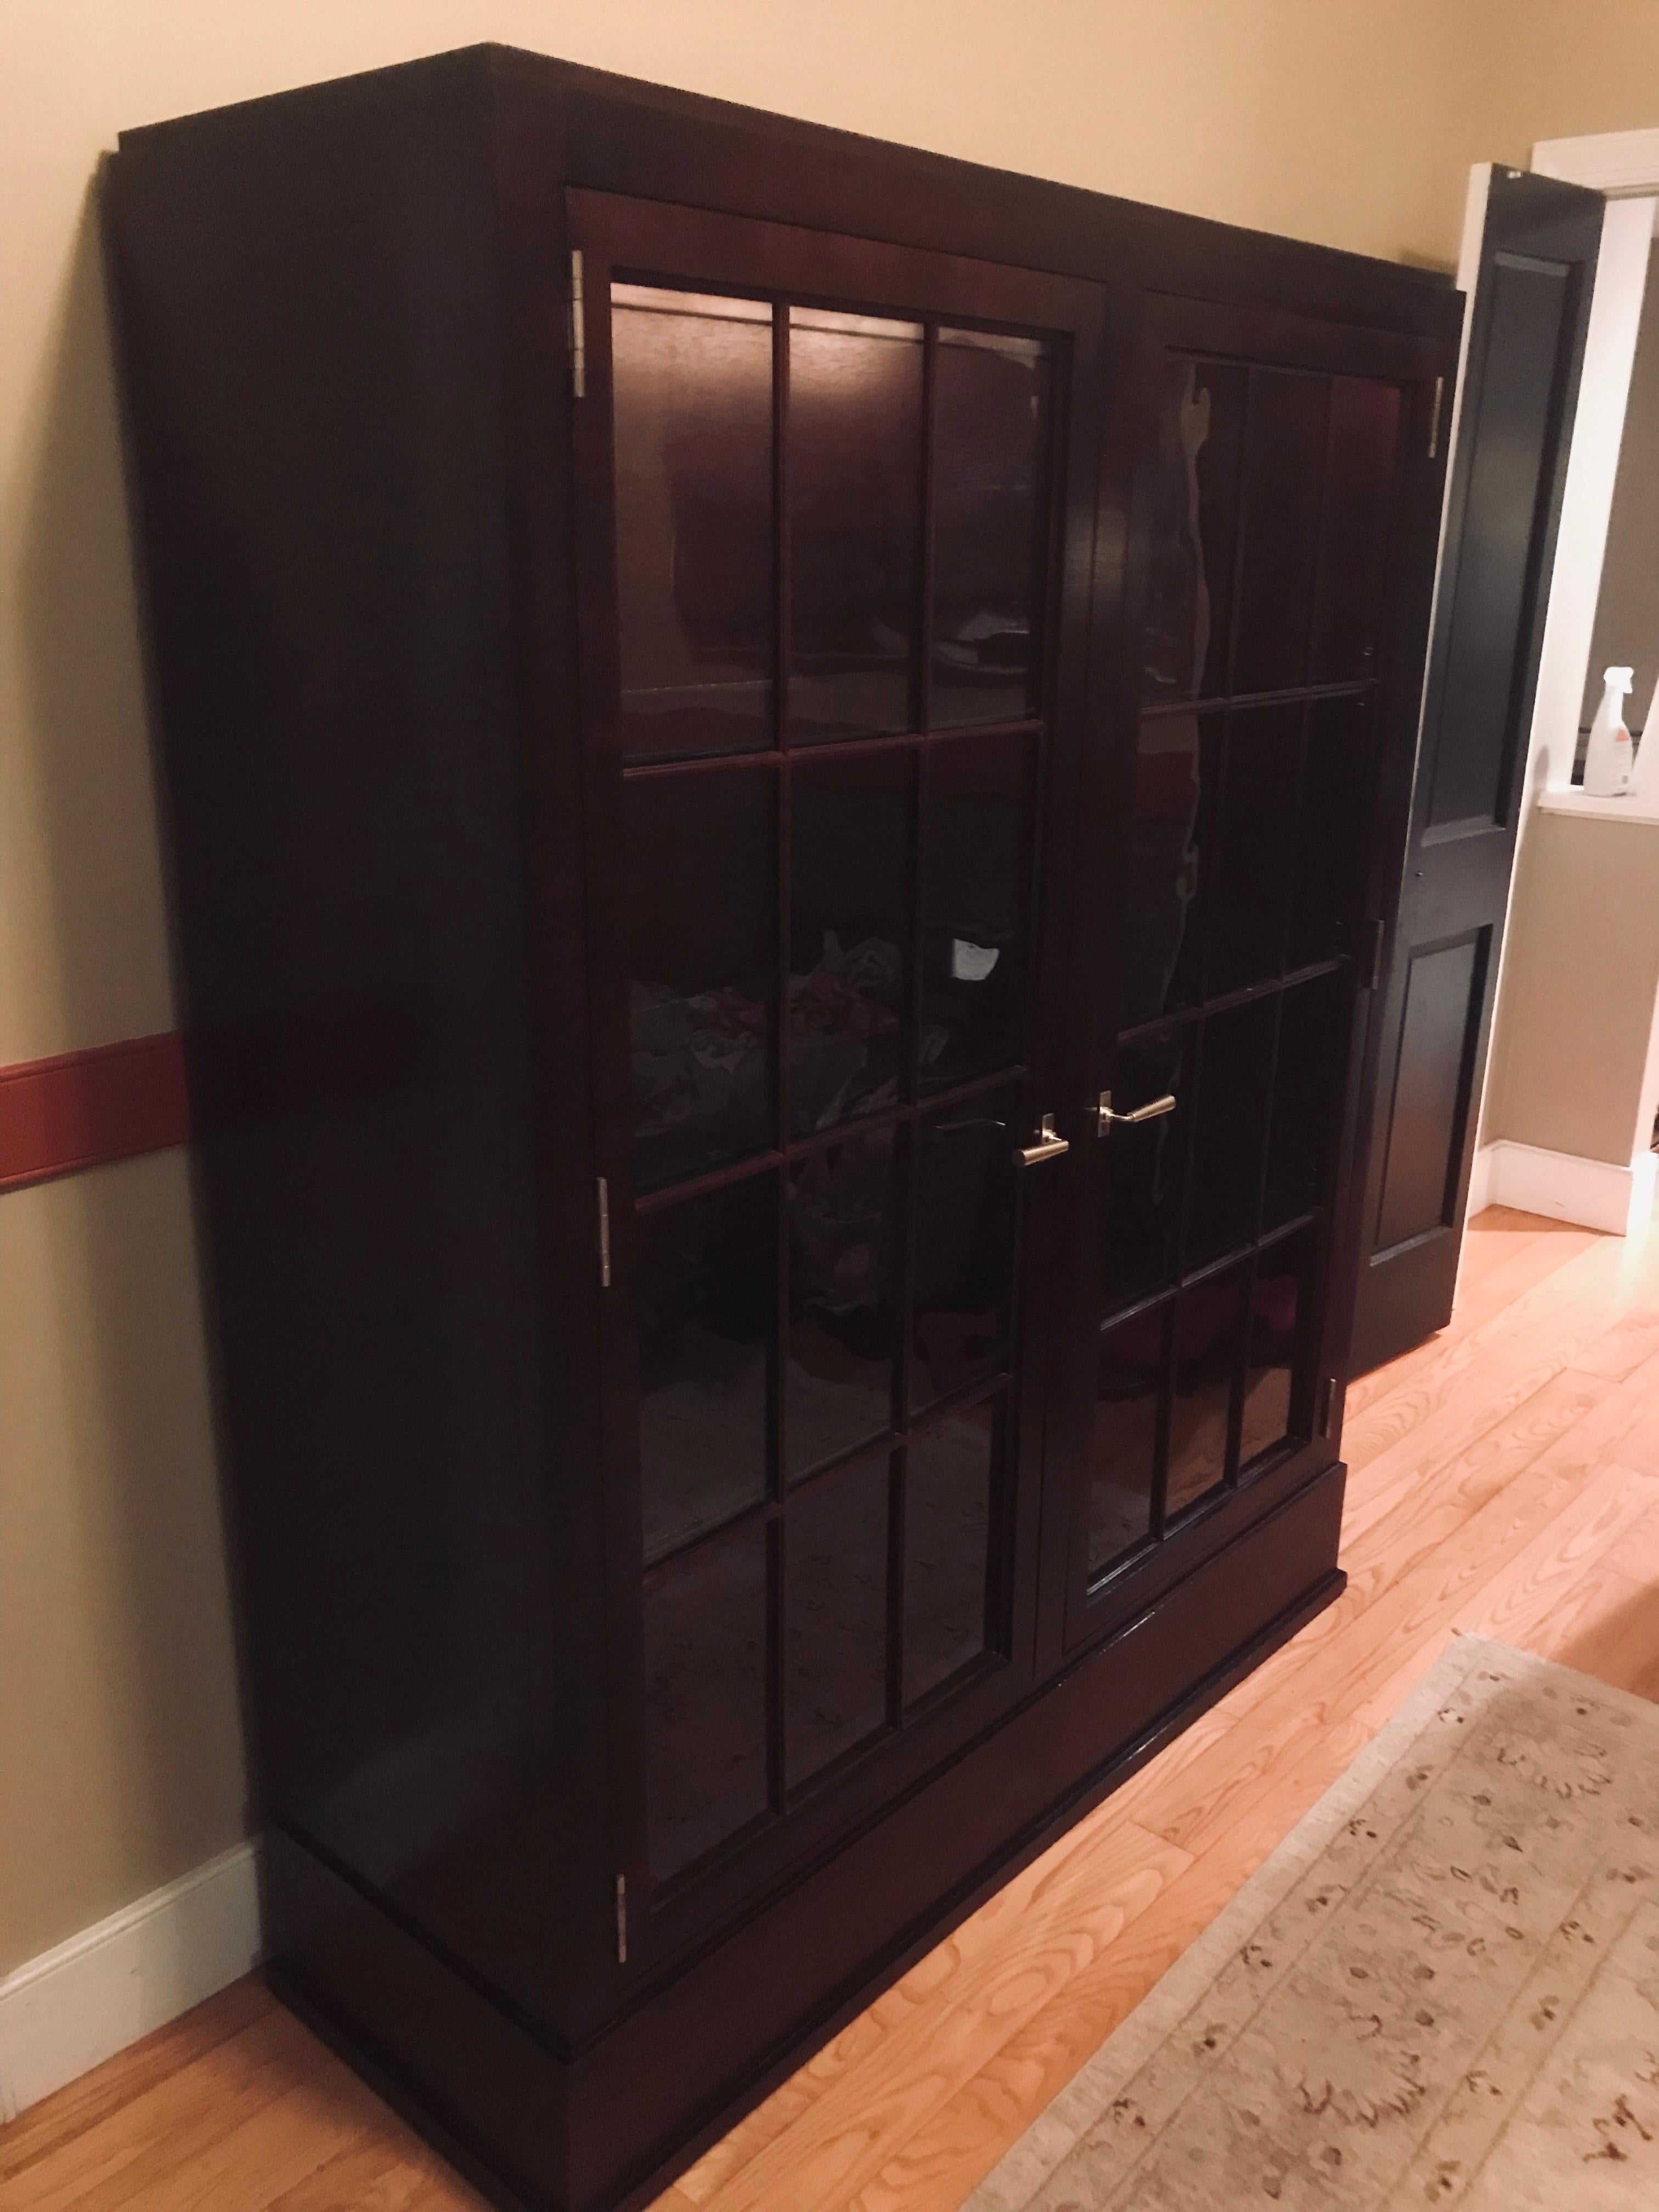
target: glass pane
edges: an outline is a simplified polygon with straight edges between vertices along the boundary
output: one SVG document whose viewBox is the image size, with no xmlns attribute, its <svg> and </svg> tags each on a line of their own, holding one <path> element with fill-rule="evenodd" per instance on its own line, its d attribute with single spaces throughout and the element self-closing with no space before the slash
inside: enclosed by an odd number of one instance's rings
<svg viewBox="0 0 1659 2212">
<path fill-rule="evenodd" d="M 1199 1055 L 1197 1117 L 1184 1266 L 1190 1271 L 1250 1240 L 1255 1233 L 1261 1184 L 1275 1016 L 1278 1001 L 1275 994 L 1206 1018 Z"/>
<path fill-rule="evenodd" d="M 921 501 L 922 329 L 920 325 L 795 307 L 790 310 L 788 484 L 792 560 L 792 637 L 789 696 L 792 736 L 799 742 L 912 727 Z"/>
<path fill-rule="evenodd" d="M 1021 1062 L 1024 1048 L 1027 988 L 1024 904 L 1030 751 L 1019 738 L 968 738 L 931 749 L 926 762 L 923 835 L 924 969 L 920 1045 L 921 1079 L 923 1092 L 954 1085 Z"/>
<path fill-rule="evenodd" d="M 1104 1139 L 1108 1175 L 1102 1265 L 1103 1297 L 1109 1310 L 1165 1286 L 1178 1272 L 1192 1092 L 1191 1049 L 1197 1030 L 1189 1024 L 1142 1036 L 1119 1046 L 1113 1070 L 1113 1109 L 1127 1114 L 1172 1092 L 1178 1102 L 1173 1112 L 1135 1127 L 1112 1126 Z"/>
<path fill-rule="evenodd" d="M 1251 370 L 1244 467 L 1243 524 L 1231 691 L 1239 695 L 1301 684 L 1306 679 L 1317 557 L 1320 498 L 1326 436 L 1328 380 L 1310 374 L 1259 368 Z"/>
<path fill-rule="evenodd" d="M 789 1316 L 786 1376 L 786 1466 L 792 1480 L 888 1430 L 892 1419 L 898 1334 L 896 1270 L 900 1243 L 900 1183 L 893 1131 L 886 1129 L 835 1144 L 793 1164 L 789 1173 Z"/>
<path fill-rule="evenodd" d="M 884 1725 L 886 1715 L 890 1464 L 885 1455 L 839 1472 L 793 1503 L 786 1533 L 785 1724 L 787 1780 L 793 1788 Z"/>
<path fill-rule="evenodd" d="M 768 1488 L 769 1370 L 776 1316 L 775 1180 L 769 1173 L 641 1218 L 635 1291 L 639 1341 L 641 1483 L 645 1559 L 652 1563 L 763 1498 Z"/>
<path fill-rule="evenodd" d="M 1012 1149 L 1021 1141 L 1019 1092 L 1011 1088 L 938 1115 L 921 1125 L 909 1391 L 912 1411 L 1007 1364 L 1014 1269 L 1015 1182 Z"/>
<path fill-rule="evenodd" d="M 1141 723 L 1138 749 L 1134 811 L 1130 834 L 1121 1027 L 1128 1028 L 1194 1004 L 1201 994 L 1204 923 L 1213 854 L 1224 718 L 1218 714 L 1176 714 L 1149 717 Z"/>
<path fill-rule="evenodd" d="M 1091 1449 L 1087 1567 L 1091 1577 L 1150 1534 L 1157 1467 L 1159 1416 L 1163 1398 L 1171 1306 L 1166 1304 L 1101 1332 L 1098 1381 Z"/>
<path fill-rule="evenodd" d="M 1148 702 L 1222 695 L 1225 690 L 1246 385 L 1243 368 L 1172 357 L 1165 363 L 1156 455 L 1147 470 L 1151 543 L 1150 596 L 1143 653 L 1143 696 Z"/>
<path fill-rule="evenodd" d="M 1370 698 L 1325 700 L 1310 706 L 1296 858 L 1296 876 L 1286 963 L 1291 970 L 1336 957 L 1347 947 L 1363 885 L 1362 859 L 1371 774 L 1373 704 Z"/>
<path fill-rule="evenodd" d="M 1182 1291 L 1175 1304 L 1174 1389 L 1171 1401 L 1165 1511 L 1171 1516 L 1220 1484 L 1228 1472 L 1230 1428 L 1241 1362 L 1244 1290 L 1249 1274 L 1248 1266 L 1234 1268 Z"/>
<path fill-rule="evenodd" d="M 1346 1044 L 1341 975 L 1332 972 L 1284 994 L 1263 1225 L 1269 1230 L 1316 1206 L 1321 1198 L 1324 1168 L 1333 1135 L 1331 1123 L 1340 1097 L 1340 1063 Z"/>
<path fill-rule="evenodd" d="M 768 771 L 744 770 L 639 779 L 625 786 L 631 945 L 630 1007 L 636 1184 L 645 1190 L 686 1177 L 771 1144 L 775 1126 L 772 1028 L 776 992 L 776 877 L 774 778 Z"/>
<path fill-rule="evenodd" d="M 1010 720 L 1036 714 L 1038 704 L 1043 458 L 1046 450 L 1047 349 L 1037 340 L 944 329 L 938 341 L 935 416 L 932 683 L 933 726 Z"/>
<path fill-rule="evenodd" d="M 1297 1425 L 1292 1411 L 1310 1296 L 1314 1238 L 1311 1227 L 1270 1246 L 1260 1255 L 1251 1301 L 1239 1456 L 1242 1468 L 1279 1444 Z"/>
<path fill-rule="evenodd" d="M 767 1807 L 767 1543 L 764 1525 L 750 1520 L 647 1574 L 643 1593 L 644 1692 L 650 1864 L 658 1877 L 670 1876 L 765 1811 Z"/>
<path fill-rule="evenodd" d="M 770 743 L 774 574 L 772 509 L 772 309 L 764 304 L 619 283 L 611 288 L 611 321 L 622 745 L 625 755 L 653 757 L 763 748 Z"/>
<path fill-rule="evenodd" d="M 793 833 L 790 891 L 789 1112 L 792 1133 L 804 1135 L 897 1102 L 908 1068 L 906 1024 L 912 963 L 909 868 L 913 754 L 900 751 L 797 761 L 792 774 Z"/>
<path fill-rule="evenodd" d="M 1281 969 L 1297 849 L 1297 804 L 1304 708 L 1297 705 L 1234 712 L 1228 720 L 1206 995 L 1214 997 L 1274 977 Z"/>
<path fill-rule="evenodd" d="M 1310 677 L 1314 682 L 1335 682 L 1376 674 L 1401 422 L 1401 387 L 1376 380 L 1339 377 L 1331 385 L 1329 441 L 1324 493 L 1320 581 Z"/>
<path fill-rule="evenodd" d="M 908 1445 L 906 1477 L 903 1691 L 908 1706 L 986 1650 L 994 1461 L 999 1450 L 1002 1401 L 1000 1398 L 945 1415 L 937 1425 L 914 1434 Z"/>
</svg>

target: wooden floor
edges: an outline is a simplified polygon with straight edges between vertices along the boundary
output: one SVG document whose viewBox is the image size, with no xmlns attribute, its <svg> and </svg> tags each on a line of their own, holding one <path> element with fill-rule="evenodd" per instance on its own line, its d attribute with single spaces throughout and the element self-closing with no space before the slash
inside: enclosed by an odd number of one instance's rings
<svg viewBox="0 0 1659 2212">
<path fill-rule="evenodd" d="M 963 1925 L 705 2158 L 659 2203 L 667 2212 L 953 2212 L 1001 2152 L 1201 1929 L 1398 1705 L 1456 1629 L 1479 1630 L 1659 1699 L 1659 1238 L 1626 1243 L 1493 1208 L 1471 1231 L 1455 1323 L 1433 1342 L 1354 1386 L 1344 1444 L 1351 1462 L 1344 1598 Z M 6 2212 L 108 2212 L 132 2205 L 203 2212 L 457 2212 L 478 2202 L 295 2022 L 252 1984 L 242 1984 L 0 2130 L 0 2207 Z"/>
</svg>

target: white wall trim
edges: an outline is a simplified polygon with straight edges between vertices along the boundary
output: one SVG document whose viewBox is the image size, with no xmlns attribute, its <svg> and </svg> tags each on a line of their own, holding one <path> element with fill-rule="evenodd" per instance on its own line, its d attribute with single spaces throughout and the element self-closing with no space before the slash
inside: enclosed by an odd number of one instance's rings
<svg viewBox="0 0 1659 2212">
<path fill-rule="evenodd" d="M 1651 249 L 1654 210 L 1659 199 L 1613 200 L 1607 208 L 1594 283 L 1544 627 L 1525 781 L 1527 791 L 1571 786 L 1625 421 Z"/>
<path fill-rule="evenodd" d="M 1638 1234 L 1646 1226 L 1652 1212 L 1659 1155 L 1645 1151 L 1627 1166 L 1528 1146 L 1511 1139 L 1498 1139 L 1477 1152 L 1471 1180 L 1471 1214 L 1487 1205 L 1499 1205 L 1619 1235 Z"/>
<path fill-rule="evenodd" d="M 1591 187 L 1615 196 L 1659 192 L 1659 129 L 1553 139 L 1534 143 L 1530 163 L 1533 172 Z"/>
<path fill-rule="evenodd" d="M 1481 1144 L 1477 1146 L 1473 1159 L 1466 1210 L 1466 1220 L 1470 1220 L 1496 1201 L 1492 1190 L 1495 1146 Z M 1465 1243 L 1460 1255 L 1466 1255 L 1469 1247 Z"/>
<path fill-rule="evenodd" d="M 257 1962 L 261 1948 L 256 1846 L 245 1842 L 0 1978 L 0 2124 L 247 1973 Z"/>
</svg>

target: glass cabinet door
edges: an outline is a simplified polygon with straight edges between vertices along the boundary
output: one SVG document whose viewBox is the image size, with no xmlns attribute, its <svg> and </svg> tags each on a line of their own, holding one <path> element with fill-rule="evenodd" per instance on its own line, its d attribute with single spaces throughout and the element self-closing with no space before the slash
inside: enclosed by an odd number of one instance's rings
<svg viewBox="0 0 1659 2212">
<path fill-rule="evenodd" d="M 1111 980 L 1101 1000 L 1091 1091 L 1102 1103 L 1090 1210 L 1093 1297 L 1077 1348 L 1070 1435 L 1084 1468 L 1070 1545 L 1068 1641 L 1098 1633 L 1202 1551 L 1257 1484 L 1262 1505 L 1317 1450 L 1328 1363 L 1322 1301 L 1367 893 L 1368 830 L 1385 679 L 1406 392 L 1403 382 L 1344 367 L 1341 334 L 1287 331 L 1284 319 L 1184 307 L 1170 311 L 1152 350 L 1156 410 L 1136 497 L 1136 548 L 1146 584 L 1139 719 L 1126 817 L 1096 830 L 1119 872 L 1097 962 Z"/>
<path fill-rule="evenodd" d="M 802 1847 L 1029 1679 L 1035 1562 L 1023 1559 L 1033 1453 L 1021 1449 L 1022 1268 L 1032 1234 L 1017 1158 L 1038 1113 L 1033 1050 L 1037 824 L 1054 729 L 1059 547 L 1082 526 L 1060 495 L 1076 440 L 1062 383 L 1100 311 L 1086 289 L 577 194 L 590 374 L 577 436 L 608 451 L 609 514 L 586 532 L 584 592 L 605 690 L 584 704 L 590 760 L 619 786 L 618 995 L 626 994 L 627 1160 L 612 1182 L 611 1224 L 629 1391 L 613 1401 L 613 1480 L 627 1488 L 632 1586 L 617 1597 L 639 1623 L 637 1704 L 629 1723 L 637 1873 L 675 1927 L 759 1858 Z"/>
</svg>

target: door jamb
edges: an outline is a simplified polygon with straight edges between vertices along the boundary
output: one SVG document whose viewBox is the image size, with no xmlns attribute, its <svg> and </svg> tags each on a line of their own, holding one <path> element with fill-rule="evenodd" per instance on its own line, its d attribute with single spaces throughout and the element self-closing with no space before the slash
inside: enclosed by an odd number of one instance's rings
<svg viewBox="0 0 1659 2212">
<path fill-rule="evenodd" d="M 1570 788 L 1650 248 L 1659 225 L 1659 129 L 1539 142 L 1532 148 L 1531 172 L 1602 191 L 1609 196 L 1591 300 L 1578 398 L 1571 429 L 1556 550 L 1551 574 L 1510 885 L 1511 904 L 1528 825 L 1538 797 Z M 1483 1083 L 1466 1218 L 1491 1203 L 1493 1152 L 1484 1125 L 1501 1058 L 1504 976 L 1510 933 L 1504 929 L 1495 984 L 1494 1031 Z M 1478 268 L 1492 164 L 1479 164 L 1471 170 L 1457 276 L 1459 289 L 1471 292 Z M 1469 327 L 1467 313 L 1449 431 L 1455 447 L 1462 410 Z"/>
</svg>

